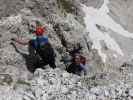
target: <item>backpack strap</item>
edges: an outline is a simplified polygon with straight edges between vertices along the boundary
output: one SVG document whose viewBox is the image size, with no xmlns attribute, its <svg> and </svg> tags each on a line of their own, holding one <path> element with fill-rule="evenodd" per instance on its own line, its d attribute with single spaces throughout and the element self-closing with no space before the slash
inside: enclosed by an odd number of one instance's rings
<svg viewBox="0 0 133 100">
<path fill-rule="evenodd" d="M 83 65 L 87 64 L 86 63 L 86 58 L 84 56 L 80 56 L 80 60 Z"/>
<path fill-rule="evenodd" d="M 37 49 L 40 49 L 41 47 L 40 42 L 38 36 L 36 39 L 37 47 Z"/>
</svg>

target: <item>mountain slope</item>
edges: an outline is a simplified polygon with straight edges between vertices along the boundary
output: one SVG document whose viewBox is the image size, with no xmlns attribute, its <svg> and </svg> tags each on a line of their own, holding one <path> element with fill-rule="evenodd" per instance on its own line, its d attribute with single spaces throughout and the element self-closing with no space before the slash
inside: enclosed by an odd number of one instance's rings
<svg viewBox="0 0 133 100">
<path fill-rule="evenodd" d="M 129 46 L 128 48 L 126 45 L 125 47 L 121 47 L 122 45 L 119 44 L 120 42 L 119 40 L 115 40 L 115 37 L 118 37 L 115 34 L 118 34 L 118 36 L 121 36 L 124 38 L 128 41 L 130 40 L 131 43 L 130 44 L 132 43 L 133 41 L 132 42 L 133 34 L 124 29 L 119 23 L 115 22 L 115 20 L 114 20 L 109 16 L 109 12 L 110 10 L 109 10 L 108 6 L 110 2 L 109 2 L 109 0 L 104 0 L 104 2 L 103 5 L 101 6 L 101 8 L 97 9 L 92 7 L 86 7 L 85 5 L 83 5 L 83 10 L 86 13 L 86 17 L 84 19 L 86 24 L 86 32 L 88 32 L 89 33 L 89 36 L 90 38 L 93 41 L 93 47 L 91 48 L 98 49 L 98 52 L 99 52 L 100 56 L 102 56 L 102 58 L 104 62 L 106 61 L 107 55 L 104 53 L 104 51 L 102 51 L 103 48 L 101 43 L 104 42 L 105 45 L 107 47 L 108 50 L 112 50 L 114 53 L 112 55 L 114 55 L 114 57 L 116 57 L 117 60 L 117 56 L 124 56 L 124 55 L 126 56 L 129 55 L 127 52 L 123 52 L 122 48 L 126 48 L 127 50 L 132 48 L 130 48 L 130 45 Z M 123 40 L 121 40 L 121 44 L 123 43 Z M 119 41 L 119 43 L 117 41 Z M 118 55 L 116 55 L 117 53 Z"/>
<path fill-rule="evenodd" d="M 132 14 L 129 12 L 132 11 L 132 0 L 22 0 L 18 1 L 14 0 L 1 0 L 0 3 L 0 70 L 0 100 L 65 100 L 99 100 L 120 99 L 129 100 L 133 98 L 132 90 L 133 84 L 132 80 L 133 78 L 133 49 L 132 45 L 133 41 L 132 28 Z M 35 25 L 36 20 L 40 20 L 45 27 L 45 33 L 48 34 L 49 40 L 56 53 L 56 62 L 57 68 L 53 70 L 48 66 L 44 66 L 44 70 L 40 69 L 36 69 L 35 73 L 31 73 L 28 69 L 28 53 L 27 46 L 22 46 L 16 43 L 16 46 L 21 53 L 16 52 L 15 48 L 11 45 L 11 38 L 14 37 L 34 38 L 34 35 L 30 33 L 30 25 Z M 71 49 L 79 43 L 82 45 L 83 49 L 82 54 L 87 58 L 87 62 L 86 66 L 87 70 L 87 76 L 79 76 L 68 73 L 65 70 L 65 65 L 60 61 L 62 56 L 66 54 L 66 48 Z M 8 6 L 7 10 L 5 8 Z"/>
</svg>

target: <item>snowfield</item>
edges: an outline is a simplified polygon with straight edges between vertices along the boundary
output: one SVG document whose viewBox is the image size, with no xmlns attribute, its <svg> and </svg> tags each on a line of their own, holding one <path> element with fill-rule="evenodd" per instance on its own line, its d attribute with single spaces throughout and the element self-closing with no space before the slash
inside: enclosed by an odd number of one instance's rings
<svg viewBox="0 0 133 100">
<path fill-rule="evenodd" d="M 117 23 L 108 15 L 109 11 L 109 9 L 107 5 L 109 4 L 109 0 L 104 0 L 104 4 L 100 7 L 102 8 L 97 9 L 92 7 L 88 7 L 84 5 L 82 5 L 82 8 L 86 15 L 84 18 L 84 19 L 86 26 L 86 33 L 89 33 L 89 37 L 93 43 L 93 48 L 98 50 L 99 55 L 101 56 L 103 61 L 106 62 L 107 55 L 103 52 L 102 53 L 102 48 L 101 41 L 103 40 L 106 45 L 110 50 L 115 51 L 117 55 L 122 56 L 124 56 L 124 53 L 122 49 L 121 48 L 121 47 L 114 38 L 109 35 L 108 32 L 109 29 L 113 31 L 115 35 L 116 33 L 126 38 L 131 39 L 133 38 L 133 34 L 124 29 L 121 25 Z M 107 32 L 103 32 L 98 29 L 96 25 L 103 26 L 104 26 L 107 31 Z"/>
</svg>

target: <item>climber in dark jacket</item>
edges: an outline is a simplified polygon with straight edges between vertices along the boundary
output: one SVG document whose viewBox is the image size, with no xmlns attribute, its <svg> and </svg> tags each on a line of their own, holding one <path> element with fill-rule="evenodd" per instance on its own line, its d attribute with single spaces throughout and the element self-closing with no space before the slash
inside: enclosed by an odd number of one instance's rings
<svg viewBox="0 0 133 100">
<path fill-rule="evenodd" d="M 68 61 L 72 63 L 65 69 L 70 73 L 72 73 L 76 74 L 81 75 L 82 72 L 84 72 L 85 76 L 87 71 L 86 70 L 85 64 L 86 66 L 86 59 L 83 55 L 82 56 L 80 52 L 82 48 L 80 44 L 76 44 L 78 45 L 77 49 L 75 46 L 73 49 L 74 50 L 67 50 L 71 56 L 72 59 Z"/>
<path fill-rule="evenodd" d="M 79 54 L 75 54 L 75 56 L 73 58 L 72 62 L 68 68 L 66 69 L 69 73 L 73 73 L 78 75 L 82 75 L 81 74 L 83 71 L 86 76 L 86 67 L 85 69 L 86 62 L 86 58 L 83 56 Z"/>
<path fill-rule="evenodd" d="M 48 39 L 47 35 L 42 34 L 44 33 L 44 29 L 39 23 L 38 25 L 33 33 L 34 35 L 35 33 L 36 37 L 35 39 L 28 39 L 16 38 L 12 38 L 12 40 L 20 44 L 25 45 L 29 45 L 29 55 L 39 55 L 42 60 L 43 60 L 44 64 L 44 65 L 48 64 L 51 66 L 49 67 L 56 68 L 55 61 L 55 54 L 54 50 L 51 45 L 48 41 Z"/>
</svg>

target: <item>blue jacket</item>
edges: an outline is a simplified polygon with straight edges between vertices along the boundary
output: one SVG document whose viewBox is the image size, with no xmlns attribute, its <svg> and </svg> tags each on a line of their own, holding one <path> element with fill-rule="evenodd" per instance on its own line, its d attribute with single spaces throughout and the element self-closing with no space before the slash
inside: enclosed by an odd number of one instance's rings
<svg viewBox="0 0 133 100">
<path fill-rule="evenodd" d="M 37 36 L 36 38 L 31 40 L 32 42 L 32 44 L 33 48 L 37 49 L 38 47 L 43 46 L 47 43 L 48 43 L 48 36 Z"/>
</svg>

